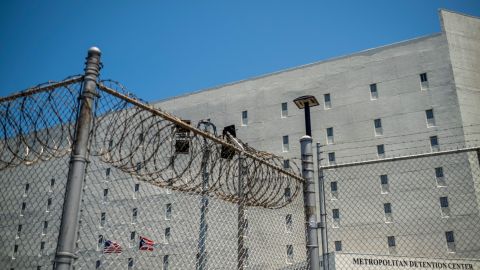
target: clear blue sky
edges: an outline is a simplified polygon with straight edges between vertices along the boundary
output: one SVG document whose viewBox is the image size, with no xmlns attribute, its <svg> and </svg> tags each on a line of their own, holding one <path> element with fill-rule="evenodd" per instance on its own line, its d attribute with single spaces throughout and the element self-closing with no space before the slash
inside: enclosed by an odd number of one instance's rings
<svg viewBox="0 0 480 270">
<path fill-rule="evenodd" d="M 89 47 L 95 45 L 102 49 L 104 66 L 102 77 L 118 80 L 143 99 L 152 101 L 322 60 L 425 35 L 440 32 L 438 9 L 444 8 L 480 17 L 480 0 L 461 0 L 335 1 L 318 0 L 313 1 L 261 0 L 232 1 L 228 0 L 176 1 L 27 1 L 2 0 L 0 6 L 0 97 L 49 80 L 60 80 L 69 75 L 82 73 L 85 55 Z"/>
</svg>

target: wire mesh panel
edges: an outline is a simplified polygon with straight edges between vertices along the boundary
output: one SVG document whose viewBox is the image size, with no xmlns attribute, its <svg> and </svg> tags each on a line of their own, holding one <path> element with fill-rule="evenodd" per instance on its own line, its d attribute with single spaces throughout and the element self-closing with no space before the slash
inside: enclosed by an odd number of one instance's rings
<svg viewBox="0 0 480 270">
<path fill-rule="evenodd" d="M 328 239 L 329 269 L 402 269 L 406 267 L 416 269 L 475 269 L 479 267 L 480 251 L 480 174 L 478 152 L 464 150 L 422 155 L 415 157 L 394 159 L 376 162 L 361 162 L 323 168 L 325 190 Z"/>
<path fill-rule="evenodd" d="M 77 112 L 78 98 L 80 91 L 80 77 L 75 77 L 59 83 L 50 83 L 30 89 L 30 94 L 22 93 L 13 98 L 3 99 L 0 103 L 0 243 L 0 264 L 2 269 L 47 269 L 51 267 L 56 247 L 62 211 L 68 168 L 68 154 L 70 153 L 74 124 Z"/>
<path fill-rule="evenodd" d="M 251 149 L 236 138 L 228 137 L 245 151 L 237 151 L 236 146 L 219 143 L 214 123 L 199 122 L 196 129 L 186 126 L 187 122 L 168 115 L 173 121 L 164 118 L 161 111 L 151 111 L 135 106 L 129 98 L 111 90 L 122 85 L 104 81 L 96 108 L 96 120 L 91 149 L 91 161 L 88 168 L 82 203 L 78 248 L 79 258 L 76 265 L 78 269 L 108 268 L 211 269 L 297 269 L 306 267 L 306 258 L 302 187 L 300 180 L 281 173 L 269 163 L 279 168 L 284 159 Z"/>
<path fill-rule="evenodd" d="M 133 97 L 118 83 L 105 81 L 99 83 L 92 112 L 94 117 L 89 137 L 87 163 L 75 240 L 74 269 L 307 269 L 307 263 L 302 189 L 304 180 L 298 175 L 298 167 L 292 160 L 288 169 L 283 168 L 283 158 L 255 150 L 235 137 L 232 133 L 217 134 L 215 124 L 208 121 L 193 123 L 177 118 Z M 0 158 L 1 243 L 0 247 L 1 265 L 9 269 L 47 269 L 52 267 L 57 246 L 69 171 L 69 162 L 75 131 L 81 92 L 82 77 L 75 77 L 59 83 L 44 85 L 0 100 Z"/>
</svg>

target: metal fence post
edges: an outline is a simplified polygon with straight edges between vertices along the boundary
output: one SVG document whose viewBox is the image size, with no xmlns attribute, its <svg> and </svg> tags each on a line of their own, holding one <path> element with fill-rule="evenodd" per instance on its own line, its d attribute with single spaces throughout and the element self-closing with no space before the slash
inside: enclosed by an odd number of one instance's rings
<svg viewBox="0 0 480 270">
<path fill-rule="evenodd" d="M 305 135 L 300 139 L 301 149 L 302 171 L 302 175 L 305 179 L 303 191 L 304 193 L 304 203 L 306 223 L 307 247 L 307 254 L 309 262 L 309 270 L 319 270 L 320 268 L 318 248 L 317 224 L 315 195 L 315 189 L 313 177 L 314 173 L 313 166 L 312 141 L 312 137 Z"/>
<path fill-rule="evenodd" d="M 93 119 L 93 110 L 94 98 L 96 97 L 97 79 L 100 69 L 100 57 L 101 53 L 98 48 L 94 47 L 89 49 L 86 63 L 85 74 L 83 84 L 83 91 L 80 98 L 80 109 L 77 120 L 75 131 L 75 137 L 73 142 L 64 201 L 60 229 L 54 263 L 54 269 L 61 270 L 68 270 L 71 268 L 73 261 L 76 257 L 74 253 L 76 234 L 78 227 L 80 204 L 83 183 L 85 178 L 86 165 L 88 155 L 87 151 Z"/>
<path fill-rule="evenodd" d="M 319 192 L 320 214 L 320 221 L 319 225 L 321 233 L 322 248 L 322 252 L 323 270 L 329 270 L 328 251 L 328 244 L 326 220 L 326 215 L 325 194 L 324 177 L 323 170 L 321 167 L 321 144 L 317 142 L 316 146 L 317 150 L 317 164 Z"/>
<path fill-rule="evenodd" d="M 245 248 L 244 244 L 245 228 L 245 196 L 244 192 L 245 176 L 245 170 L 244 166 L 245 162 L 245 157 L 240 153 L 239 162 L 239 166 L 238 189 L 238 194 L 239 198 L 238 207 L 238 219 L 237 252 L 237 269 L 244 269 L 245 263 Z"/>
<path fill-rule="evenodd" d="M 209 181 L 210 176 L 209 171 L 208 164 L 210 157 L 210 147 L 206 138 L 203 139 L 205 149 L 201 164 L 202 168 L 202 193 L 201 202 L 200 225 L 199 237 L 198 248 L 197 263 L 196 270 L 202 270 L 207 269 L 206 239 L 208 227 L 206 219 L 208 209 L 209 197 L 208 199 Z M 208 125 L 213 125 L 209 122 L 206 121 L 204 131 L 207 132 Z"/>
</svg>

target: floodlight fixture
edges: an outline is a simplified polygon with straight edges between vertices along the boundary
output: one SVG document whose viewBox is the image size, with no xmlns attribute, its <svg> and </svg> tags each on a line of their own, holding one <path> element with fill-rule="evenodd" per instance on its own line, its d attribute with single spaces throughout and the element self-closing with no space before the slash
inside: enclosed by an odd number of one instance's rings
<svg viewBox="0 0 480 270">
<path fill-rule="evenodd" d="M 306 96 L 302 96 L 295 99 L 294 102 L 297 106 L 300 109 L 304 108 L 305 125 L 306 131 L 306 135 L 311 137 L 312 136 L 311 131 L 310 108 L 311 107 L 320 105 L 319 104 L 317 100 L 314 96 L 310 95 L 304 95 Z"/>
</svg>

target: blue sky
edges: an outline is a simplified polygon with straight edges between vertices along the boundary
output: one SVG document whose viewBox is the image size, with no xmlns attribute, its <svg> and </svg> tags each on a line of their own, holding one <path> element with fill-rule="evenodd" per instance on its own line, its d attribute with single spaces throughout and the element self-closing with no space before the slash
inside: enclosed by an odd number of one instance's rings
<svg viewBox="0 0 480 270">
<path fill-rule="evenodd" d="M 60 80 L 67 76 L 83 72 L 84 58 L 89 47 L 94 45 L 101 48 L 104 67 L 101 77 L 118 80 L 144 100 L 153 101 L 322 60 L 425 35 L 440 32 L 438 9 L 443 8 L 480 17 L 480 0 L 426 0 L 378 1 L 371 0 L 353 1 L 313 1 L 259 0 L 232 1 L 228 0 L 174 1 L 24 1 L 4 0 L 0 2 L 0 97 L 49 80 Z"/>
</svg>

